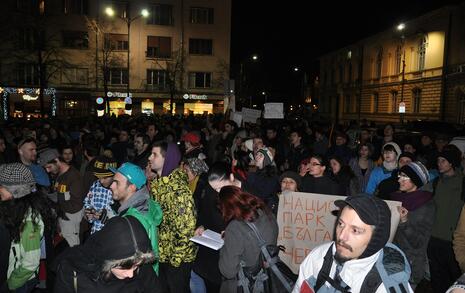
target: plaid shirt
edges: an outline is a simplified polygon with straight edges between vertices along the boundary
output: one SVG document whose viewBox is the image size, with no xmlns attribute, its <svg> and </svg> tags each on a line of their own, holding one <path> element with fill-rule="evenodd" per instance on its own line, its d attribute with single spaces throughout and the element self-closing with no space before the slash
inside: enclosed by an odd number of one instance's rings
<svg viewBox="0 0 465 293">
<path fill-rule="evenodd" d="M 94 209 L 99 212 L 106 208 L 109 219 L 113 213 L 111 206 L 114 202 L 112 198 L 112 191 L 109 189 L 102 186 L 99 180 L 96 180 L 91 186 L 87 195 L 84 199 L 84 209 Z M 104 225 L 100 220 L 92 219 L 88 221 L 92 225 L 91 230 L 91 234 L 92 234 L 102 229 Z"/>
</svg>

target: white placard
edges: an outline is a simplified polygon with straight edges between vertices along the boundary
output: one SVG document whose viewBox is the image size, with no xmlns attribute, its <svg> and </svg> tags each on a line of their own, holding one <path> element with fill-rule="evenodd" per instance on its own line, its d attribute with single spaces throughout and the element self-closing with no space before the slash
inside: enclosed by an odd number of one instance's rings
<svg viewBox="0 0 465 293">
<path fill-rule="evenodd" d="M 242 124 L 243 116 L 242 118 L 242 113 L 240 112 L 233 112 L 232 115 L 232 120 L 240 127 Z"/>
<path fill-rule="evenodd" d="M 244 124 L 245 122 L 256 123 L 257 121 L 257 119 L 261 117 L 261 110 L 257 110 L 244 107 L 242 109 L 242 117 Z"/>
<path fill-rule="evenodd" d="M 334 205 L 334 201 L 341 199 L 345 199 L 345 196 L 326 195 L 310 193 L 291 192 L 287 192 L 280 195 L 277 219 L 279 228 L 278 241 L 278 245 L 283 245 L 285 248 L 285 252 L 280 252 L 280 258 L 297 274 L 301 263 L 312 249 L 323 243 L 331 241 L 335 227 L 336 215 L 331 212 L 339 209 Z M 396 206 L 401 206 L 401 202 L 393 201 L 386 201 L 391 211 L 391 235 L 389 241 L 392 241 L 399 223 L 400 216 Z"/>
<path fill-rule="evenodd" d="M 265 110 L 264 114 L 264 118 L 269 119 L 283 119 L 284 117 L 284 110 L 283 103 L 266 103 L 264 108 Z"/>
</svg>

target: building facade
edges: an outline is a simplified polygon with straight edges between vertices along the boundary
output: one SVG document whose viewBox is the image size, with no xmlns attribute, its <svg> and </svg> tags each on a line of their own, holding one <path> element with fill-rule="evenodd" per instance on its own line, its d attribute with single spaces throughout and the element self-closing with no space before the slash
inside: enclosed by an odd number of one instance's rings
<svg viewBox="0 0 465 293">
<path fill-rule="evenodd" d="M 2 21 L 2 39 L 3 47 L 0 51 L 0 90 L 2 94 L 2 110 L 11 116 L 34 115 L 40 108 L 40 97 L 43 96 L 44 108 L 60 116 L 95 114 L 108 107 L 113 114 L 166 113 L 172 108 L 175 113 L 194 113 L 198 114 L 220 112 L 224 109 L 224 81 L 229 79 L 231 12 L 231 0 L 162 0 L 158 1 L 138 0 L 114 1 L 92 0 L 8 0 L 2 3 L 7 15 Z"/>
<path fill-rule="evenodd" d="M 397 28 L 395 23 L 391 30 L 387 30 L 320 57 L 320 95 L 319 112 L 336 121 L 344 121 L 366 119 L 370 121 L 400 123 L 413 120 L 440 120 L 461 123 L 465 123 L 465 20 L 465 4 L 445 7 L 404 23 L 404 28 Z"/>
</svg>

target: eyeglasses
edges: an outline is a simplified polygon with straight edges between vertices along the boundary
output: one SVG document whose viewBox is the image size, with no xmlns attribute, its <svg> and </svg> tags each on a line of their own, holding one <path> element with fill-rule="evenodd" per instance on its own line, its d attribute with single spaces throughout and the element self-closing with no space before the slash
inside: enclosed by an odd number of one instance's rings
<svg viewBox="0 0 465 293">
<path fill-rule="evenodd" d="M 313 162 L 309 163 L 311 166 L 322 166 L 322 164 Z"/>
<path fill-rule="evenodd" d="M 403 174 L 399 174 L 398 177 L 400 180 L 410 180 L 410 177 L 406 176 L 408 175 Z"/>
</svg>

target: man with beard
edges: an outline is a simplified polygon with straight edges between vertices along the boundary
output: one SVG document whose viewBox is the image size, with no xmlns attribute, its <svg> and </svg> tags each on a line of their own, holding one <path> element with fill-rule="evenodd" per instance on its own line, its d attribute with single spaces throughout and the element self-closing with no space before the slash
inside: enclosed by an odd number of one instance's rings
<svg viewBox="0 0 465 293">
<path fill-rule="evenodd" d="M 335 201 L 335 205 L 341 209 L 336 223 L 335 234 L 335 241 L 323 244 L 313 249 L 300 266 L 299 277 L 293 291 L 294 293 L 327 292 L 413 292 L 408 282 L 410 275 L 410 266 L 403 252 L 395 246 L 387 243 L 390 233 L 391 213 L 386 203 L 380 199 L 362 194 Z"/>
</svg>

